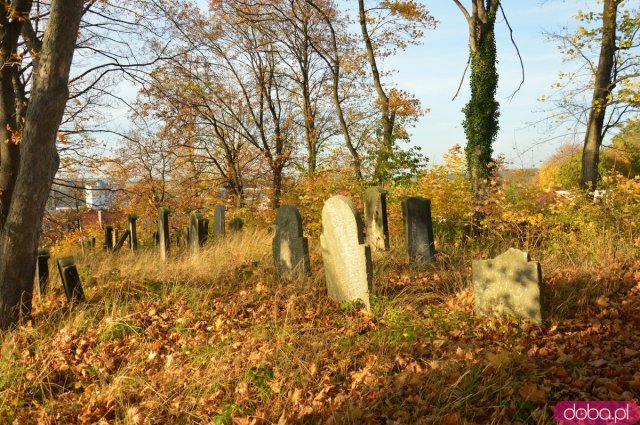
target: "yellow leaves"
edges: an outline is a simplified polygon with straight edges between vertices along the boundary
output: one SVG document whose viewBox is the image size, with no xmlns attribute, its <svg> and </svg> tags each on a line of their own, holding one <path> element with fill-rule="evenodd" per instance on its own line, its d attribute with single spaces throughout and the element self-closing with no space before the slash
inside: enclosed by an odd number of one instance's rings
<svg viewBox="0 0 640 425">
<path fill-rule="evenodd" d="M 493 368 L 498 369 L 506 367 L 510 365 L 512 361 L 512 357 L 508 352 L 504 351 L 500 351 L 496 353 L 490 352 L 487 355 L 487 361 Z"/>
<path fill-rule="evenodd" d="M 544 390 L 539 389 L 538 385 L 534 383 L 527 383 L 521 387 L 518 391 L 519 395 L 524 399 L 532 402 L 541 403 L 546 401 L 546 394 Z"/>
</svg>

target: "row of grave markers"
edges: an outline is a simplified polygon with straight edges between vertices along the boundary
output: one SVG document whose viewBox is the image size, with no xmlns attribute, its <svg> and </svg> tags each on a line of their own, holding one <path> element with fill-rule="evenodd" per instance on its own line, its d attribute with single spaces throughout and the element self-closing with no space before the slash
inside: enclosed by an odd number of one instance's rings
<svg viewBox="0 0 640 425">
<path fill-rule="evenodd" d="M 373 186 L 365 191 L 363 199 L 365 222 L 351 200 L 341 195 L 333 196 L 325 202 L 322 211 L 322 230 L 320 242 L 328 295 L 333 300 L 340 302 L 360 300 L 368 310 L 370 306 L 369 296 L 373 283 L 372 251 L 386 251 L 390 249 L 386 199 L 386 191 Z M 472 263 L 473 287 L 477 313 L 481 315 L 495 314 L 508 315 L 538 323 L 542 322 L 541 264 L 530 260 L 527 253 L 512 248 L 505 253 L 491 260 L 477 260 Z M 272 243 L 272 252 L 276 273 L 280 276 L 294 278 L 309 275 L 311 271 L 308 240 L 303 235 L 302 217 L 295 206 L 285 205 L 278 209 L 275 222 L 275 233 Z M 407 253 L 411 263 L 422 264 L 434 262 L 436 257 L 430 200 L 420 197 L 409 197 L 402 201 L 403 219 Z M 78 302 L 84 298 L 80 280 L 71 256 L 58 260 L 58 268 L 69 302 Z M 208 238 L 209 220 L 195 211 L 191 216 L 185 240 L 192 254 L 197 254 Z M 113 229 L 106 228 L 105 247 L 113 251 L 120 249 L 128 239 L 132 251 L 137 250 L 136 216 L 129 216 L 129 227 L 113 246 Z M 159 211 L 157 240 L 162 260 L 167 260 L 170 245 L 169 222 L 169 208 L 161 207 Z M 214 211 L 214 238 L 224 237 L 224 206 L 217 205 Z M 38 254 L 39 290 L 43 293 L 43 273 L 48 274 L 48 253 Z M 241 230 L 243 222 L 235 218 L 231 225 L 232 230 Z"/>
</svg>

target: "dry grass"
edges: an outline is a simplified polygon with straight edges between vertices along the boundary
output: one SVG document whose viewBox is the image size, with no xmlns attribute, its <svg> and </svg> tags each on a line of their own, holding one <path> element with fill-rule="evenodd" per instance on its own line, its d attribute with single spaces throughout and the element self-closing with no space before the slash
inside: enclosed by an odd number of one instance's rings
<svg viewBox="0 0 640 425">
<path fill-rule="evenodd" d="M 576 248 L 568 244 L 544 256 L 543 266 L 551 305 L 549 323 L 541 328 L 509 320 L 474 318 L 470 289 L 470 260 L 498 252 L 503 246 L 441 245 L 437 264 L 424 268 L 409 267 L 402 253 L 403 246 L 396 239 L 390 255 L 376 257 L 372 313 L 364 313 L 354 304 L 337 305 L 326 298 L 317 241 L 310 240 L 313 274 L 308 278 L 288 282 L 274 277 L 269 233 L 249 230 L 209 245 L 195 258 L 175 248 L 168 262 L 161 263 L 155 252 L 108 254 L 98 252 L 77 261 L 88 301 L 72 310 L 66 306 L 57 275 L 51 283 L 53 290 L 36 308 L 33 324 L 5 333 L 0 342 L 0 423 L 233 423 L 433 423 L 518 423 L 552 424 L 551 409 L 557 400 L 576 398 L 638 397 L 640 376 L 625 357 L 627 372 L 605 372 L 598 359 L 613 364 L 640 339 L 628 327 L 639 329 L 637 316 L 640 264 L 622 258 L 616 243 L 603 242 L 583 249 L 597 249 L 588 264 L 574 265 L 565 256 Z M 615 267 L 604 270 L 601 261 L 617 258 Z M 617 353 L 592 349 L 615 343 Z M 623 319 L 625 332 L 615 326 Z"/>
</svg>

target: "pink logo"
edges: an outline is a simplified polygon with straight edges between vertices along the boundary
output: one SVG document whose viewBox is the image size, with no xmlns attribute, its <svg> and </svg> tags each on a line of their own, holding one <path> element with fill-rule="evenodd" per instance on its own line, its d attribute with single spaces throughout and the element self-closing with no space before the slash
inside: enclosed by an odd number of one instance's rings
<svg viewBox="0 0 640 425">
<path fill-rule="evenodd" d="M 554 417 L 557 422 L 562 425 L 607 425 L 611 424 L 624 425 L 632 425 L 640 421 L 640 409 L 634 401 L 564 401 L 560 402 L 555 406 L 554 413 Z"/>
</svg>

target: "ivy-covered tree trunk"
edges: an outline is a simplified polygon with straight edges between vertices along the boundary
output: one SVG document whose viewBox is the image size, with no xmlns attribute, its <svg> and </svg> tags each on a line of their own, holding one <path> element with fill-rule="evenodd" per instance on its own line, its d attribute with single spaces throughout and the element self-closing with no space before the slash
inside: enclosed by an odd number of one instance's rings
<svg viewBox="0 0 640 425">
<path fill-rule="evenodd" d="M 499 104 L 495 98 L 498 81 L 495 33 L 494 29 L 499 0 L 473 0 L 471 14 L 467 11 L 458 0 L 454 0 L 465 16 L 467 20 L 469 28 L 471 98 L 463 110 L 465 117 L 463 124 L 467 138 L 466 155 L 468 170 L 476 200 L 482 199 L 485 186 L 491 174 L 492 146 L 496 138 L 499 128 Z"/>
</svg>

